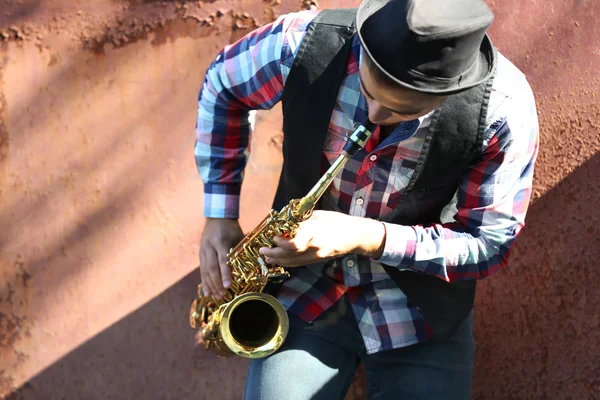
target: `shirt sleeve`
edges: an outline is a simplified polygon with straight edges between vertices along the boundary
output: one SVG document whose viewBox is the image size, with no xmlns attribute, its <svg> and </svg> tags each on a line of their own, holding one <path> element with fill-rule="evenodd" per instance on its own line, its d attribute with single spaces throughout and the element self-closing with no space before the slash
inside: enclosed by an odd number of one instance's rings
<svg viewBox="0 0 600 400">
<path fill-rule="evenodd" d="M 222 49 L 208 68 L 199 94 L 194 153 L 197 167 L 204 185 L 203 216 L 215 218 L 239 218 L 239 200 L 245 167 L 249 153 L 249 145 L 252 129 L 252 113 L 256 110 L 271 109 L 281 98 L 285 82 L 293 61 L 298 45 L 304 36 L 309 22 L 313 19 L 317 12 L 312 10 L 283 15 L 273 22 L 251 32 L 236 42 Z"/>
<path fill-rule="evenodd" d="M 533 93 L 523 77 L 524 82 L 511 100 L 507 100 L 497 111 L 485 134 L 483 160 L 468 170 L 461 180 L 452 207 L 454 214 L 447 222 L 428 226 L 405 226 L 386 223 L 386 241 L 382 256 L 376 261 L 403 269 L 413 269 L 423 273 L 430 274 L 449 282 L 472 279 L 482 279 L 494 273 L 507 263 L 510 248 L 525 224 L 525 218 L 531 196 L 533 173 L 539 145 L 539 126 Z"/>
</svg>

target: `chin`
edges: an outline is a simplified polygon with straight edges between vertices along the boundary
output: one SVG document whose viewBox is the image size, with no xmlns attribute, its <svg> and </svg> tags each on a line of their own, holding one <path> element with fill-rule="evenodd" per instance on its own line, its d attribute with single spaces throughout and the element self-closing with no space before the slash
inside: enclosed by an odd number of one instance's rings
<svg viewBox="0 0 600 400">
<path fill-rule="evenodd" d="M 400 124 L 404 120 L 396 120 L 392 121 L 388 120 L 383 120 L 385 121 L 376 122 L 372 122 L 375 123 L 376 125 L 387 126 L 388 126 Z"/>
</svg>

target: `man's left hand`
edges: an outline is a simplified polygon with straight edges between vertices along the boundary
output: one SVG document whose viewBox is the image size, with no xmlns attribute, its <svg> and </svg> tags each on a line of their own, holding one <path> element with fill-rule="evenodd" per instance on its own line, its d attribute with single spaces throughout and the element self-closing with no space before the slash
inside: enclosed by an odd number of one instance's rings
<svg viewBox="0 0 600 400">
<path fill-rule="evenodd" d="M 379 221 L 366 218 L 351 216 L 342 213 L 330 211 L 315 210 L 310 218 L 300 223 L 296 231 L 295 237 L 291 239 L 279 237 L 273 239 L 277 247 L 272 248 L 264 247 L 260 249 L 260 253 L 264 255 L 266 263 L 280 265 L 286 267 L 297 267 L 342 256 L 346 254 L 354 253 L 372 257 L 376 259 L 380 257 L 385 243 L 385 226 Z"/>
</svg>

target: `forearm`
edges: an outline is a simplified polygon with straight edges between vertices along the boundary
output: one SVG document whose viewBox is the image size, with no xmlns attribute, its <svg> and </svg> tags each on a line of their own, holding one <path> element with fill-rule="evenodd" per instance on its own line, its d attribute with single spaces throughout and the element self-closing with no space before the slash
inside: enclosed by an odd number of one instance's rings
<svg viewBox="0 0 600 400">
<path fill-rule="evenodd" d="M 509 249 L 525 225 L 525 218 L 531 194 L 534 163 L 537 155 L 538 143 L 537 119 L 531 117 L 528 124 L 519 125 L 513 132 L 505 121 L 494 126 L 494 135 L 481 162 L 470 169 L 460 182 L 455 206 L 456 210 L 451 222 L 435 224 L 430 226 L 407 226 L 386 224 L 386 238 L 382 255 L 375 260 L 398 268 L 406 268 L 433 275 L 448 282 L 471 279 L 481 279 L 491 275 L 507 264 Z"/>
<path fill-rule="evenodd" d="M 239 218 L 239 199 L 243 177 L 249 151 L 249 144 L 252 128 L 249 117 L 252 110 L 267 109 L 272 107 L 280 98 L 283 88 L 283 81 L 280 62 L 284 37 L 282 26 L 286 20 L 282 19 L 251 32 L 235 44 L 225 47 L 217 56 L 207 71 L 198 100 L 198 116 L 196 126 L 197 137 L 194 150 L 197 167 L 204 184 L 204 216 L 214 218 Z"/>
<path fill-rule="evenodd" d="M 508 255 L 508 250 L 515 237 L 514 235 L 507 236 L 496 242 L 491 241 L 483 235 L 474 235 L 459 224 L 439 224 L 427 227 L 417 226 L 405 226 L 393 224 L 386 224 L 386 240 L 381 257 L 374 259 L 384 264 L 400 268 L 407 268 L 435 276 L 449 282 L 472 279 L 481 279 L 491 275 L 507 263 Z"/>
</svg>

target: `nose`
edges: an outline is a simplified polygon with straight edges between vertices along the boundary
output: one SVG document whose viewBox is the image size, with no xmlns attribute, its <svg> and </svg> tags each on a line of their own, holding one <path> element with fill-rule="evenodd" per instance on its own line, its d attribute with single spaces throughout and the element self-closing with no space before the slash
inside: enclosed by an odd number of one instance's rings
<svg viewBox="0 0 600 400">
<path fill-rule="evenodd" d="M 378 124 L 384 122 L 390 116 L 390 112 L 385 107 L 381 106 L 378 102 L 373 100 L 368 100 L 368 110 L 369 120 L 375 124 Z"/>
</svg>

